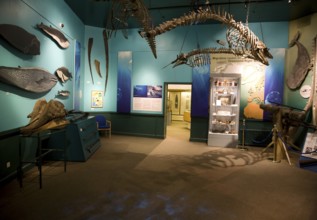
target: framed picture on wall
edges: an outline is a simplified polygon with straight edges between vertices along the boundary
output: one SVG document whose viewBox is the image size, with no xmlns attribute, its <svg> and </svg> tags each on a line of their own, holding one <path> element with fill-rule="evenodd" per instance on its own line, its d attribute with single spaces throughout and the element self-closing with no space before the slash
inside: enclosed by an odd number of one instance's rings
<svg viewBox="0 0 317 220">
<path fill-rule="evenodd" d="M 305 143 L 302 150 L 302 156 L 308 157 L 317 160 L 317 133 L 314 133 L 308 132 L 306 136 Z"/>
<path fill-rule="evenodd" d="M 91 93 L 91 107 L 94 108 L 102 108 L 103 106 L 103 91 L 101 90 L 93 90 Z"/>
</svg>

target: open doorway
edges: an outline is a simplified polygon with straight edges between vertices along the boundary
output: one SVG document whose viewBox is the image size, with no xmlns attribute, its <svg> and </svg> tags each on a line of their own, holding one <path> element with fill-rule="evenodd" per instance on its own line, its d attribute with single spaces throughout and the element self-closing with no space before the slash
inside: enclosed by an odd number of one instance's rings
<svg viewBox="0 0 317 220">
<path fill-rule="evenodd" d="M 177 84 L 172 83 L 168 83 L 166 87 L 167 87 L 167 91 L 165 100 L 166 112 L 165 110 L 166 118 L 166 137 L 175 136 L 181 136 L 189 140 L 190 133 L 191 119 L 190 115 L 191 109 L 191 96 L 192 84 L 181 83 Z"/>
</svg>

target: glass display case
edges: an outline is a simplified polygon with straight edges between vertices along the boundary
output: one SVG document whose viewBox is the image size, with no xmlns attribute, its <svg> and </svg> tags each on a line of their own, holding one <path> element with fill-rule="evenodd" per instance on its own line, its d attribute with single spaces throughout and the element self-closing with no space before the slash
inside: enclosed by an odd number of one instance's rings
<svg viewBox="0 0 317 220">
<path fill-rule="evenodd" d="M 212 146 L 231 147 L 238 145 L 239 121 L 240 95 L 240 82 L 241 74 L 212 74 L 211 77 L 210 102 L 209 123 L 208 141 L 208 145 Z"/>
</svg>

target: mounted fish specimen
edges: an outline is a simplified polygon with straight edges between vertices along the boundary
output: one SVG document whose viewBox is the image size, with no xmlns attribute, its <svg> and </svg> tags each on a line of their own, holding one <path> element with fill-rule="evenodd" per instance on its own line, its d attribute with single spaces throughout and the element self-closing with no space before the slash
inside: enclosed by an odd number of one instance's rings
<svg viewBox="0 0 317 220">
<path fill-rule="evenodd" d="M 9 24 L 0 24 L 0 35 L 9 43 L 14 47 L 20 51 L 25 54 L 34 55 L 39 55 L 40 53 L 40 42 L 35 35 L 32 34 L 28 32 L 22 28 L 18 26 Z"/>
<path fill-rule="evenodd" d="M 59 96 L 68 97 L 70 95 L 70 91 L 66 90 L 59 90 L 57 95 Z"/>
<path fill-rule="evenodd" d="M 200 9 L 196 11 L 193 11 L 186 15 L 165 22 L 147 31 L 145 30 L 141 31 L 140 35 L 147 40 L 150 39 L 154 39 L 158 35 L 162 34 L 175 28 L 179 26 L 185 26 L 200 23 L 206 22 L 208 20 L 215 20 L 221 22 L 229 27 L 227 34 L 227 39 L 230 49 L 234 49 L 238 46 L 243 50 L 247 51 L 248 50 L 253 54 L 254 59 L 268 66 L 268 58 L 273 58 L 265 44 L 246 26 L 241 23 L 234 20 L 232 15 L 223 10 L 221 11 L 219 7 L 217 12 L 214 7 L 207 7 L 204 9 Z M 150 45 L 152 51 L 156 51 L 156 48 L 152 48 L 154 45 Z M 244 43 L 242 44 L 240 43 L 241 39 Z"/>
<path fill-rule="evenodd" d="M 93 38 L 89 38 L 88 43 L 88 60 L 89 68 L 92 80 L 93 85 L 94 83 L 94 82 L 91 66 L 91 55 L 93 43 Z"/>
<path fill-rule="evenodd" d="M 63 103 L 60 102 L 56 100 L 51 100 L 47 103 L 45 99 L 39 99 L 35 104 L 33 108 L 33 111 L 26 117 L 30 118 L 30 120 L 28 124 L 20 129 L 20 132 L 25 135 L 28 135 L 45 130 L 52 129 L 62 128 L 69 124 L 69 121 L 65 119 L 67 112 L 64 107 Z"/>
<path fill-rule="evenodd" d="M 96 59 L 95 58 L 94 62 L 96 70 L 96 71 L 98 74 L 101 79 L 102 77 L 100 67 L 100 62 Z"/>
<path fill-rule="evenodd" d="M 62 67 L 58 68 L 55 72 L 58 78 L 58 80 L 59 78 L 61 82 L 64 83 L 71 78 L 72 78 L 72 75 L 66 67 Z"/>
<path fill-rule="evenodd" d="M 10 67 L 0 66 L 0 81 L 7 84 L 14 86 L 26 91 L 37 93 L 41 93 L 46 92 L 50 90 L 56 85 L 57 81 L 58 81 L 56 76 L 43 69 L 31 67 L 32 68 L 24 68 L 18 67 L 20 68 Z"/>
<path fill-rule="evenodd" d="M 299 41 L 300 36 L 300 32 L 296 32 L 298 33 L 294 36 L 294 39 L 290 42 L 289 47 L 292 47 L 296 45 L 298 49 L 296 62 L 290 75 L 288 76 L 287 81 L 287 86 L 291 89 L 296 89 L 301 85 L 310 69 L 312 68 L 312 66 L 309 54 L 306 48 Z"/>
<path fill-rule="evenodd" d="M 69 45 L 70 45 L 68 40 L 61 31 L 50 26 L 45 25 L 42 23 L 40 24 L 39 24 L 36 26 L 40 29 L 54 40 L 61 48 L 65 49 L 69 47 Z"/>
</svg>

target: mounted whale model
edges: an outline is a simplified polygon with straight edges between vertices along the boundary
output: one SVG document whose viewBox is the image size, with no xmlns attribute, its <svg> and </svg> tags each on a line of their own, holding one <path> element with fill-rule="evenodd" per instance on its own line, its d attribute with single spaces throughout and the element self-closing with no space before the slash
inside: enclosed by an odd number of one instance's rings
<svg viewBox="0 0 317 220">
<path fill-rule="evenodd" d="M 68 39 L 66 38 L 62 32 L 57 29 L 51 27 L 43 24 L 43 23 L 39 24 L 36 26 L 40 29 L 54 40 L 60 47 L 64 49 L 68 48 L 70 44 L 69 43 Z"/>
<path fill-rule="evenodd" d="M 0 24 L 0 35 L 10 44 L 17 49 L 25 54 L 34 55 L 39 55 L 40 53 L 40 42 L 35 35 L 32 34 L 28 32 L 22 28 L 18 26 L 9 24 Z"/>
<path fill-rule="evenodd" d="M 308 52 L 306 48 L 299 41 L 300 36 L 300 32 L 297 32 L 293 39 L 289 44 L 289 47 L 292 47 L 296 45 L 298 49 L 296 61 L 291 73 L 290 74 L 287 79 L 287 86 L 291 89 L 296 89 L 301 85 L 305 78 L 308 72 L 312 69 L 312 65 L 310 57 Z"/>
<path fill-rule="evenodd" d="M 55 86 L 58 80 L 56 76 L 50 73 L 43 69 L 37 68 L 31 67 L 33 68 L 20 68 L 0 66 L 0 82 L 1 82 L 17 87 L 26 91 L 37 93 L 41 93 L 46 92 L 50 90 Z"/>
</svg>

